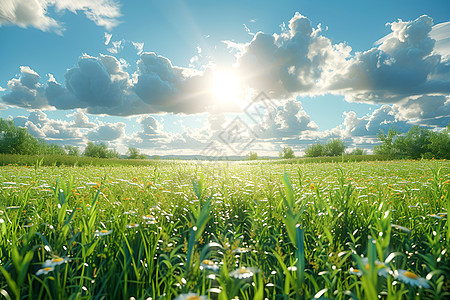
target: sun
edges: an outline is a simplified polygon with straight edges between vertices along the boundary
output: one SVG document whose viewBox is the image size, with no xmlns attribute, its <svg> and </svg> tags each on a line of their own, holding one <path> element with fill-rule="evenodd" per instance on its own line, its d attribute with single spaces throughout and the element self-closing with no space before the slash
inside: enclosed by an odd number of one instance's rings
<svg viewBox="0 0 450 300">
<path fill-rule="evenodd" d="M 219 72 L 214 72 L 214 84 L 213 88 L 216 98 L 219 103 L 226 103 L 233 102 L 237 103 L 241 101 L 242 98 L 239 81 L 235 74 L 232 72 Z"/>
</svg>

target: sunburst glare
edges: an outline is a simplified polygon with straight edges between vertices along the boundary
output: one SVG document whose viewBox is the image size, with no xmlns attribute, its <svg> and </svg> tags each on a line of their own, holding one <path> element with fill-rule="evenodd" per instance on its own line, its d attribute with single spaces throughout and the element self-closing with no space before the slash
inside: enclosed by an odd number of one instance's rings
<svg viewBox="0 0 450 300">
<path fill-rule="evenodd" d="M 214 91 L 216 98 L 219 103 L 231 103 L 233 102 L 237 104 L 241 103 L 243 100 L 243 94 L 241 89 L 241 85 L 238 78 L 234 72 L 228 71 L 219 71 L 214 74 Z"/>
</svg>

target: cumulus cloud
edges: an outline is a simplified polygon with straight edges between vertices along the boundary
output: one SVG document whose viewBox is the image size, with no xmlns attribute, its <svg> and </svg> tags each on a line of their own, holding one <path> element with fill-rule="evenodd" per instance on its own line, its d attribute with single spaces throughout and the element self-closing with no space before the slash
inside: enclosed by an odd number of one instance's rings
<svg viewBox="0 0 450 300">
<path fill-rule="evenodd" d="M 409 120 L 421 125 L 444 127 L 450 122 L 450 96 L 429 96 L 425 95 L 417 98 L 411 98 L 406 102 L 394 106 L 398 109 L 400 117 L 405 120 Z"/>
<path fill-rule="evenodd" d="M 433 26 L 433 19 L 425 15 L 411 21 L 397 21 L 389 24 L 393 33 L 381 40 L 378 46 L 366 51 L 352 55 L 350 46 L 343 44 L 332 44 L 330 40 L 322 35 L 323 30 L 320 25 L 314 29 L 309 19 L 297 12 L 289 22 L 288 27 L 282 26 L 281 34 L 266 34 L 259 31 L 248 44 L 239 44 L 227 41 L 228 47 L 237 50 L 237 65 L 243 79 L 249 86 L 264 91 L 272 98 L 288 98 L 293 96 L 310 94 L 336 93 L 345 95 L 347 101 L 374 103 L 397 103 L 416 96 L 437 94 L 442 95 L 450 95 L 450 61 L 444 58 L 450 54 L 449 24 L 445 23 Z"/>
<path fill-rule="evenodd" d="M 122 122 L 118 122 L 116 123 L 109 123 L 101 124 L 99 127 L 94 130 L 88 132 L 87 134 L 87 138 L 92 141 L 113 141 L 123 137 L 125 134 L 125 130 L 126 124 Z"/>
<path fill-rule="evenodd" d="M 168 112 L 189 114 L 208 111 L 206 109 L 215 103 L 215 95 L 211 89 L 213 80 L 212 70 L 208 69 L 202 72 L 190 69 L 173 66 L 169 59 L 152 53 L 145 52 L 141 54 L 137 66 L 137 71 L 131 75 L 123 70 L 123 65 L 115 57 L 108 55 L 100 55 L 100 57 L 93 57 L 85 54 L 80 57 L 76 66 L 65 73 L 65 86 L 52 79 L 45 85 L 39 83 L 40 76 L 28 67 L 21 67 L 21 76 L 17 79 L 12 79 L 7 83 L 10 93 L 2 97 L 3 101 L 10 105 L 26 108 L 38 108 L 53 107 L 59 109 L 66 109 L 85 108 L 88 113 L 126 116 L 150 113 Z"/>
<path fill-rule="evenodd" d="M 333 77 L 329 86 L 329 90 L 342 90 L 348 101 L 353 101 L 375 103 L 396 103 L 413 96 L 429 94 L 437 94 L 446 95 L 450 93 L 450 65 L 446 62 L 441 60 L 441 56 L 433 52 L 436 41 L 429 36 L 434 22 L 430 17 L 424 15 L 413 21 L 406 22 L 401 20 L 389 24 L 393 32 L 382 44 L 363 53 L 357 53 L 355 57 L 351 59 L 345 71 Z"/>
<path fill-rule="evenodd" d="M 297 94 L 317 92 L 321 91 L 320 80 L 331 69 L 340 69 L 342 64 L 346 64 L 346 59 L 352 49 L 343 44 L 333 45 L 330 40 L 321 35 L 322 29 L 320 25 L 316 28 L 312 27 L 311 21 L 297 12 L 289 22 L 288 28 L 283 28 L 281 34 L 267 34 L 259 32 L 254 36 L 251 42 L 244 45 L 227 41 L 227 46 L 239 50 L 237 54 L 237 65 L 243 79 L 249 86 L 265 92 L 272 97 L 286 98 Z"/>
<path fill-rule="evenodd" d="M 280 138 L 296 136 L 301 136 L 307 131 L 318 131 L 318 126 L 303 109 L 300 101 L 291 99 L 279 105 L 274 111 L 267 111 L 261 124 L 257 124 L 253 129 L 257 137 L 262 138 Z"/>
<path fill-rule="evenodd" d="M 405 120 L 402 120 L 397 107 L 388 105 L 384 105 L 376 110 L 370 115 L 363 116 L 362 118 L 358 118 L 355 112 L 352 111 L 344 113 L 345 118 L 343 123 L 344 127 L 343 137 L 361 137 L 376 138 L 377 134 L 383 131 L 386 133 L 392 128 L 401 132 L 407 132 L 413 126 Z"/>
<path fill-rule="evenodd" d="M 71 126 L 71 127 L 80 128 L 84 128 L 86 129 L 93 128 L 97 127 L 97 124 L 90 121 L 88 116 L 82 112 L 77 111 L 72 114 L 67 115 L 67 117 L 74 117 L 74 121 Z"/>
<path fill-rule="evenodd" d="M 67 10 L 73 13 L 83 12 L 87 18 L 93 21 L 96 25 L 105 27 L 108 31 L 120 23 L 117 18 L 121 16 L 119 5 L 113 0 L 80 0 L 76 1 L 58 0 L 3 0 L 0 4 L 0 26 L 5 25 L 16 25 L 24 28 L 31 26 L 39 29 L 43 31 L 53 31 L 61 35 L 63 28 L 59 22 L 53 18 L 49 16 L 48 9 L 50 7 L 54 8 L 56 12 L 61 13 Z"/>
<path fill-rule="evenodd" d="M 28 117 L 23 116 L 19 116 L 13 119 L 15 125 L 27 128 L 31 135 L 44 139 L 49 142 L 57 143 L 62 145 L 66 144 L 81 145 L 85 140 L 84 134 L 79 129 L 72 126 L 73 122 L 62 120 L 56 120 L 48 118 L 47 114 L 39 110 L 31 111 Z"/>
<path fill-rule="evenodd" d="M 11 92 L 1 98 L 7 104 L 20 107 L 27 108 L 44 108 L 48 106 L 47 101 L 45 95 L 45 90 L 43 86 L 39 83 L 40 77 L 35 71 L 30 68 L 26 66 L 21 66 L 20 69 L 21 74 L 19 78 L 14 78 L 8 81 L 8 88 Z"/>
<path fill-rule="evenodd" d="M 450 59 L 450 21 L 448 22 L 440 23 L 433 26 L 429 34 L 432 39 L 435 40 L 434 53 L 441 55 L 442 60 L 446 60 Z M 389 34 L 378 40 L 373 45 L 378 46 L 388 39 L 394 37 L 394 32 Z"/>
</svg>

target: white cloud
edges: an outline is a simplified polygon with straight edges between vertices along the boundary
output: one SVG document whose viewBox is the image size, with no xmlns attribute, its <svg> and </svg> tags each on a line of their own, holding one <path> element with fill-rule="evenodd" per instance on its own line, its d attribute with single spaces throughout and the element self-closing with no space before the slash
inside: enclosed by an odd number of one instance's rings
<svg viewBox="0 0 450 300">
<path fill-rule="evenodd" d="M 146 52 L 141 54 L 140 58 L 137 64 L 137 72 L 131 75 L 123 70 L 123 65 L 115 57 L 108 55 L 100 55 L 100 57 L 93 57 L 85 54 L 79 58 L 77 65 L 65 73 L 65 86 L 53 81 L 48 81 L 46 85 L 39 83 L 40 77 L 36 72 L 27 67 L 21 67 L 21 76 L 17 79 L 11 79 L 8 84 L 10 92 L 1 98 L 6 104 L 26 108 L 38 108 L 53 107 L 57 109 L 63 109 L 86 108 L 88 113 L 116 115 L 124 116 L 163 112 L 168 112 L 190 114 L 208 111 L 208 107 L 214 104 L 216 99 L 212 89 L 213 83 L 212 71 L 208 68 L 204 71 L 200 71 L 173 66 L 168 58 Z M 130 80 L 133 75 L 134 81 Z"/>
<path fill-rule="evenodd" d="M 255 35 L 250 43 L 243 45 L 228 41 L 224 41 L 229 48 L 234 48 L 239 51 L 237 55 L 237 65 L 243 80 L 251 87 L 264 92 L 274 98 L 288 98 L 298 94 L 317 93 L 324 93 L 322 79 L 332 70 L 340 70 L 345 63 L 351 48 L 342 44 L 332 45 L 331 41 L 321 35 L 321 27 L 314 29 L 309 19 L 297 12 L 289 22 L 288 28 L 283 28 L 281 34 L 267 34 L 259 32 Z"/>
<path fill-rule="evenodd" d="M 112 37 L 112 34 L 110 34 L 106 32 L 104 32 L 105 41 L 105 45 L 108 45 L 109 44 Z"/>
<path fill-rule="evenodd" d="M 121 40 L 117 41 L 113 41 L 112 44 L 114 45 L 106 50 L 112 54 L 117 54 L 123 50 L 125 42 Z"/>
<path fill-rule="evenodd" d="M 24 28 L 31 26 L 39 29 L 43 31 L 53 31 L 61 35 L 63 28 L 60 23 L 48 15 L 48 8 L 53 6 L 57 13 L 65 12 L 67 10 L 73 13 L 82 12 L 97 25 L 105 27 L 108 31 L 120 23 L 117 18 L 121 16 L 119 5 L 113 0 L 79 0 L 75 1 L 63 0 L 2 0 L 0 3 L 0 26 L 5 25 L 16 25 Z"/>
<path fill-rule="evenodd" d="M 433 27 L 433 20 L 427 16 L 422 16 L 412 21 L 398 21 L 389 24 L 393 32 L 385 38 L 379 46 L 364 52 L 351 55 L 351 48 L 344 43 L 333 45 L 329 39 L 323 36 L 321 26 L 313 28 L 309 19 L 297 12 L 287 26 L 282 26 L 281 34 L 266 34 L 259 31 L 248 44 L 242 44 L 226 41 L 227 46 L 238 51 L 236 62 L 242 78 L 249 86 L 265 92 L 272 98 L 288 98 L 293 96 L 329 93 L 345 94 L 346 100 L 370 103 L 398 103 L 412 96 L 429 95 L 435 94 L 442 95 L 450 95 L 450 61 L 441 58 L 450 54 L 448 23 Z M 438 44 L 433 38 L 438 38 Z"/>
<path fill-rule="evenodd" d="M 98 125 L 95 123 L 89 121 L 89 117 L 85 114 L 83 112 L 77 111 L 72 114 L 67 115 L 67 117 L 71 117 L 73 116 L 75 120 L 74 121 L 71 125 L 71 127 L 78 128 L 85 128 L 87 129 L 92 128 L 96 128 Z"/>
<path fill-rule="evenodd" d="M 0 92 L 6 91 L 6 89 L 0 86 Z"/>
<path fill-rule="evenodd" d="M 80 145 L 85 142 L 84 134 L 79 129 L 72 126 L 74 122 L 59 120 L 49 119 L 46 113 L 39 110 L 31 111 L 28 117 L 23 116 L 19 116 L 13 119 L 16 126 L 26 127 L 33 136 L 44 139 L 48 142 L 56 143 L 62 145 L 67 144 Z"/>
<path fill-rule="evenodd" d="M 429 36 L 433 25 L 433 20 L 427 16 L 422 16 L 413 21 L 405 22 L 400 20 L 389 24 L 393 32 L 378 48 L 374 48 L 362 53 L 357 53 L 355 57 L 350 60 L 348 65 L 341 74 L 336 74 L 330 81 L 329 90 L 340 90 L 345 96 L 348 101 L 375 103 L 396 103 L 413 96 L 432 94 L 448 95 L 450 91 L 450 65 L 442 61 L 440 55 L 434 54 L 435 41 Z"/>
<path fill-rule="evenodd" d="M 4 0 L 0 2 L 0 26 L 6 24 L 14 24 L 24 28 L 30 26 L 37 28 L 43 31 L 47 31 L 52 30 L 60 34 L 62 29 L 60 25 L 57 21 L 47 15 L 47 7 L 49 3 L 47 1 L 31 0 Z"/>
<path fill-rule="evenodd" d="M 446 127 L 450 120 L 450 96 L 429 96 L 425 95 L 418 98 L 411 98 L 406 102 L 394 106 L 398 109 L 400 117 L 404 120 L 408 120 L 417 124 L 428 126 L 434 125 L 440 127 Z"/>
<path fill-rule="evenodd" d="M 450 21 L 448 22 L 440 23 L 433 26 L 429 34 L 431 38 L 435 40 L 434 53 L 441 55 L 443 60 L 447 60 L 450 59 Z M 389 34 L 378 40 L 373 45 L 378 46 L 385 42 L 388 39 L 394 37 L 394 32 Z M 386 24 L 389 25 L 391 24 Z"/>
<path fill-rule="evenodd" d="M 19 78 L 14 78 L 8 81 L 8 88 L 11 92 L 1 98 L 6 104 L 11 105 L 27 108 L 44 108 L 48 106 L 45 94 L 45 88 L 39 83 L 40 77 L 35 71 L 26 66 L 21 66 L 20 69 L 21 74 Z"/>
<path fill-rule="evenodd" d="M 317 131 L 318 127 L 314 121 L 312 121 L 310 117 L 302 108 L 301 102 L 291 99 L 278 106 L 275 111 L 267 111 L 264 120 L 261 124 L 256 125 L 253 129 L 258 137 L 266 139 L 269 138 L 274 138 L 279 139 L 287 137 L 300 136 L 304 135 L 306 131 Z"/>
<path fill-rule="evenodd" d="M 244 27 L 246 31 L 249 35 L 254 36 L 255 34 L 251 32 L 251 30 L 245 25 L 247 24 L 243 24 Z"/>
<path fill-rule="evenodd" d="M 87 134 L 87 138 L 92 141 L 112 141 L 117 140 L 123 137 L 124 137 L 126 124 L 122 122 L 118 122 L 116 123 L 108 123 L 102 124 L 99 126 L 94 130 L 88 132 Z"/>
<path fill-rule="evenodd" d="M 133 45 L 137 51 L 137 54 L 140 55 L 143 51 L 144 43 L 134 42 L 132 42 Z"/>
<path fill-rule="evenodd" d="M 392 128 L 401 132 L 407 132 L 411 126 L 407 121 L 402 119 L 396 106 L 383 105 L 383 106 L 376 110 L 370 115 L 363 116 L 362 118 L 358 118 L 355 112 L 352 111 L 344 113 L 345 118 L 343 124 L 345 128 L 343 133 L 343 137 L 355 137 L 376 138 L 377 134 L 383 131 L 386 133 Z"/>
</svg>

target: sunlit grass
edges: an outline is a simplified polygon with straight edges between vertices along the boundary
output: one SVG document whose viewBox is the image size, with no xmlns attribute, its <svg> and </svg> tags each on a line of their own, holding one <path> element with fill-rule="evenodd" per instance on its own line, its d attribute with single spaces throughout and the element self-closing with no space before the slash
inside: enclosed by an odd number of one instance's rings
<svg viewBox="0 0 450 300">
<path fill-rule="evenodd" d="M 449 224 L 447 213 L 449 209 L 450 165 L 447 161 L 423 161 L 350 162 L 297 164 L 290 161 L 284 164 L 268 162 L 201 164 L 193 162 L 156 162 L 148 166 L 85 166 L 81 167 L 3 166 L 0 175 L 0 291 L 5 298 L 58 298 L 157 299 L 307 299 L 323 297 L 329 299 L 358 299 L 378 297 L 393 299 L 446 299 L 450 292 Z"/>
</svg>

